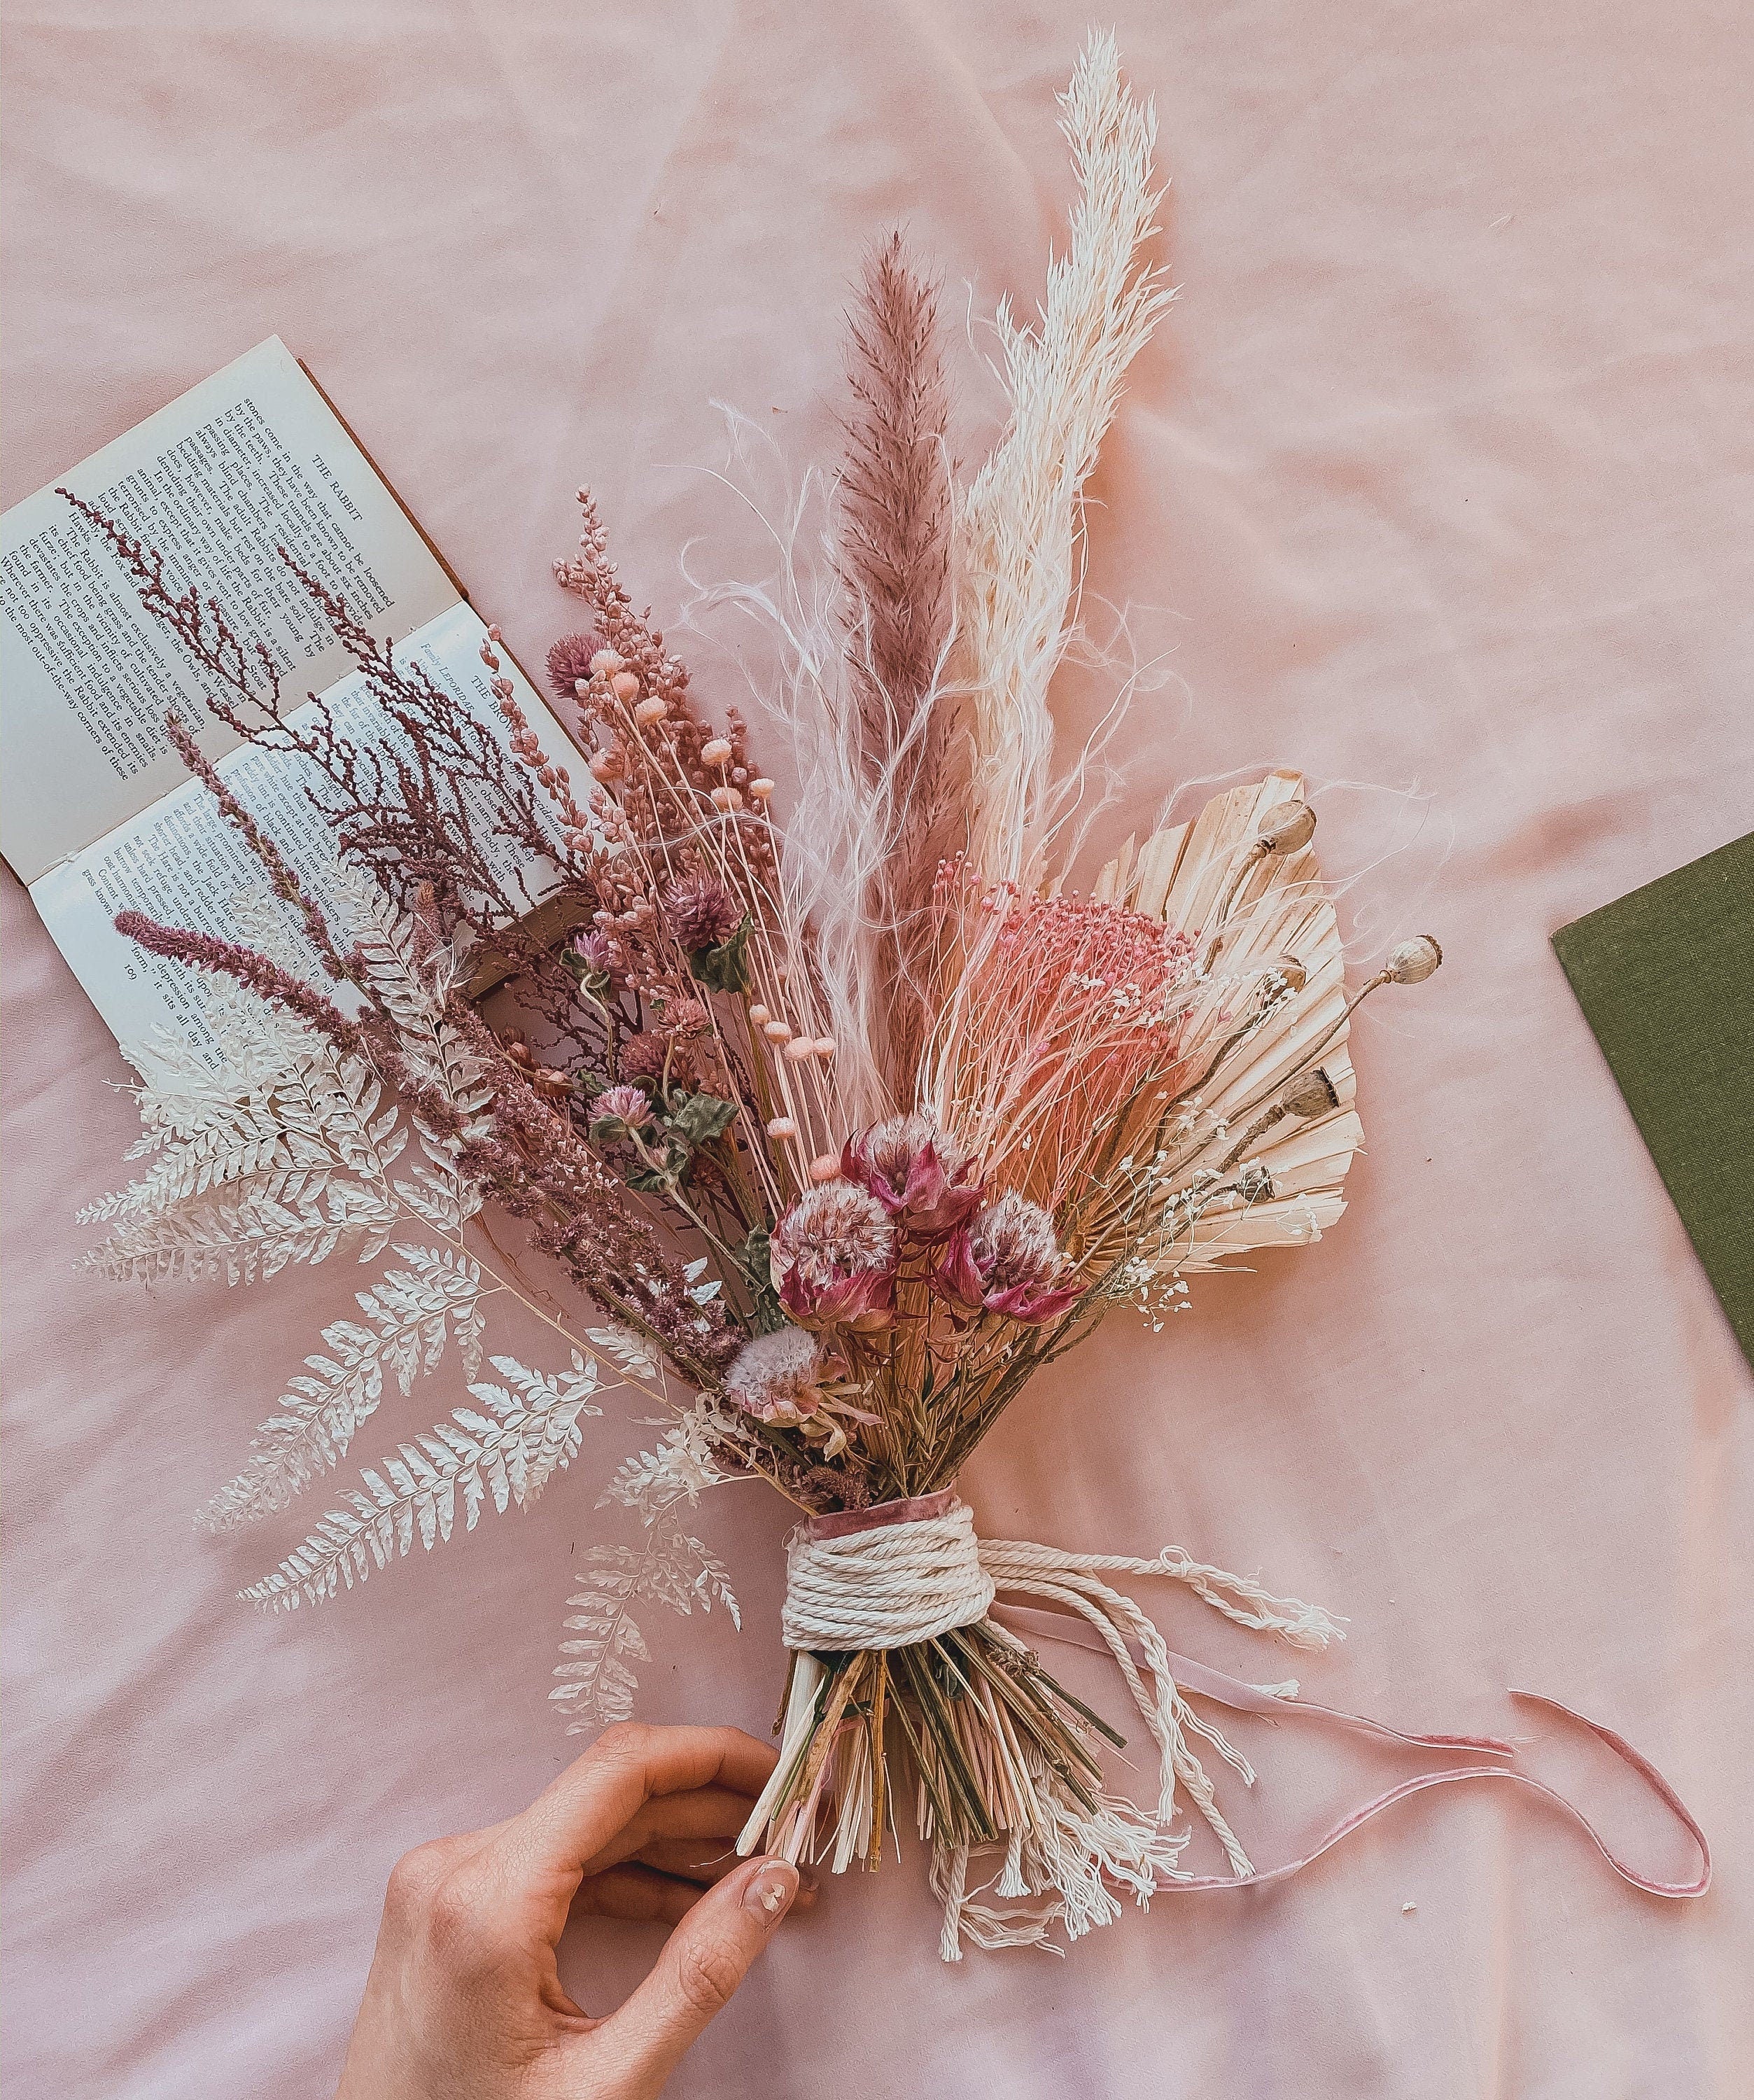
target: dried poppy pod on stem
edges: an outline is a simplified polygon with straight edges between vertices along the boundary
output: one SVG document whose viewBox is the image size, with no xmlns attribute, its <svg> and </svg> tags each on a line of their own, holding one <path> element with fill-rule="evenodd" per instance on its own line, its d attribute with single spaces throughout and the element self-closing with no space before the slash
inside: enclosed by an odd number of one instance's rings
<svg viewBox="0 0 1754 2100">
<path fill-rule="evenodd" d="M 1286 857 L 1307 847 L 1314 835 L 1316 821 L 1315 810 L 1307 802 L 1299 799 L 1276 805 L 1263 814 L 1255 837 L 1228 881 L 1211 922 L 1214 937 L 1206 965 L 1209 970 L 1223 944 L 1226 925 L 1241 890 L 1252 872 L 1264 859 Z"/>
<path fill-rule="evenodd" d="M 1288 1118 L 1301 1121 L 1314 1121 L 1338 1107 L 1338 1093 L 1326 1070 L 1319 1067 L 1297 1073 L 1284 1084 L 1273 1104 L 1246 1129 L 1243 1136 L 1221 1159 L 1218 1170 L 1221 1176 L 1230 1171 L 1267 1132 Z"/>
<path fill-rule="evenodd" d="M 1347 1022 L 1367 997 L 1382 986 L 1390 983 L 1412 985 L 1422 982 L 1436 972 L 1443 960 L 1441 946 L 1434 937 L 1421 934 L 1396 945 L 1383 966 L 1348 1000 L 1340 1017 L 1311 1049 L 1310 1056 L 1319 1054 Z"/>
<path fill-rule="evenodd" d="M 1421 935 L 1399 944 L 1388 957 L 1381 980 L 1410 986 L 1426 981 L 1440 965 L 1443 960 L 1441 946 L 1432 936 Z"/>
<path fill-rule="evenodd" d="M 1268 812 L 1259 827 L 1253 851 L 1254 858 L 1286 854 L 1302 849 L 1313 836 L 1316 823 L 1316 812 L 1307 802 L 1300 800 L 1285 803 Z"/>
</svg>

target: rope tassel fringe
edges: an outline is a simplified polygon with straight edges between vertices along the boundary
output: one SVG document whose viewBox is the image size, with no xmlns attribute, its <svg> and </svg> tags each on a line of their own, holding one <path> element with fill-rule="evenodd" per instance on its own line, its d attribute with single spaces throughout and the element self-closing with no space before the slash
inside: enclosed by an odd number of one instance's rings
<svg viewBox="0 0 1754 2100">
<path fill-rule="evenodd" d="M 1152 1559 L 1064 1552 L 1032 1542 L 978 1539 L 968 1508 L 950 1489 L 900 1502 L 813 1519 L 791 1536 L 782 1632 L 794 1659 L 774 1771 L 738 1841 L 741 1855 L 762 1848 L 793 1860 L 879 1865 L 893 1802 L 892 1754 L 904 1745 L 914 1774 L 916 1827 L 932 1847 L 931 1886 L 943 1906 L 942 1958 L 959 1961 L 965 1941 L 983 1949 L 1033 1945 L 1058 1952 L 1055 1927 L 1070 1941 L 1120 1917 L 1125 1895 L 1144 1909 L 1159 1890 L 1234 1888 L 1283 1878 L 1392 1802 L 1426 1786 L 1469 1778 L 1509 1778 L 1531 1788 L 1575 1817 L 1622 1877 L 1660 1895 L 1701 1894 L 1711 1873 L 1703 1834 L 1658 1772 L 1611 1732 L 1583 1722 L 1645 1777 L 1699 1844 L 1703 1871 L 1688 1885 L 1650 1882 L 1624 1866 L 1573 1805 L 1509 1765 L 1515 1747 L 1492 1737 L 1415 1736 L 1298 1700 L 1296 1681 L 1252 1687 L 1171 1653 L 1152 1620 L 1104 1576 L 1176 1580 L 1232 1621 L 1315 1652 L 1345 1637 L 1338 1620 L 1170 1547 Z M 1196 1740 L 1252 1785 L 1249 1762 L 1189 1705 L 1188 1693 L 1246 1712 L 1293 1711 L 1420 1748 L 1467 1751 L 1472 1762 L 1407 1780 L 1346 1818 L 1301 1860 L 1258 1873 L 1223 1815 Z M 1110 1656 L 1158 1753 L 1157 1798 L 1150 1812 L 1104 1787 L 1100 1745 L 1124 1740 L 1051 1676 L 1019 1629 Z M 1197 1876 L 1179 1865 L 1191 1831 L 1174 1827 L 1179 1792 L 1203 1820 L 1225 1855 L 1228 1876 Z"/>
</svg>

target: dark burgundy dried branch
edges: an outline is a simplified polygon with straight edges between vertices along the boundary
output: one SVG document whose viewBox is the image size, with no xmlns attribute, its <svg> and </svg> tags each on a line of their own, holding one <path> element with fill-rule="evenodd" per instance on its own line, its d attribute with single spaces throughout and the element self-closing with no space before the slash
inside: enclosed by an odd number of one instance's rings
<svg viewBox="0 0 1754 2100">
<path fill-rule="evenodd" d="M 332 974 L 359 984 L 366 1000 L 356 1021 L 246 949 L 128 915 L 121 929 L 162 955 L 231 975 L 365 1056 L 438 1132 L 461 1138 L 484 1187 L 610 1312 L 651 1335 L 688 1378 L 709 1382 L 737 1339 L 721 1308 L 696 1304 L 678 1260 L 646 1214 L 651 1203 L 692 1233 L 694 1214 L 661 1191 L 633 1193 L 580 1133 L 593 1094 L 614 1078 L 625 1044 L 661 1045 L 666 1070 L 685 1052 L 690 1083 L 741 1096 L 732 1047 L 710 1033 L 680 1043 L 688 1016 L 702 1015 L 687 955 L 668 926 L 651 866 L 692 871 L 664 843 L 685 797 L 723 823 L 739 821 L 712 792 L 748 781 L 741 722 L 718 745 L 685 700 L 686 673 L 632 611 L 607 562 L 590 577 L 602 632 L 668 709 L 662 727 L 628 739 L 643 769 L 632 814 L 594 778 L 576 800 L 559 754 L 543 752 L 490 638 L 482 649 L 506 734 L 452 700 L 417 664 L 404 668 L 336 595 L 284 553 L 281 556 L 354 660 L 395 740 L 353 740 L 317 697 L 296 729 L 281 720 L 282 684 L 271 656 L 240 639 L 216 599 L 170 590 L 161 557 L 90 505 L 73 500 L 133 577 L 143 604 L 199 668 L 209 710 L 243 740 L 307 766 L 310 796 L 345 859 L 414 917 L 424 953 L 465 936 L 475 952 L 509 964 L 521 1013 L 537 1027 L 544 1064 L 525 1070 L 461 999 L 456 1021 L 493 1069 L 492 1135 L 464 1131 L 452 1108 L 403 1057 L 397 1029 L 355 955 L 342 953 L 320 909 L 180 721 L 167 726 L 171 743 L 262 862 L 274 893 L 296 910 Z M 549 898 L 610 957 L 599 975 L 571 968 L 528 922 L 534 901 L 520 876 L 501 876 L 496 860 L 522 868 L 545 859 L 560 878 Z M 739 1240 L 752 1223 L 737 1187 L 706 1157 L 695 1194 Z M 591 676 L 581 712 L 637 727 L 610 673 Z M 765 824 L 751 822 L 747 859 L 761 866 Z"/>
<path fill-rule="evenodd" d="M 320 1030 L 347 1055 L 360 1055 L 365 1047 L 360 1028 L 342 1013 L 332 1001 L 248 947 L 195 931 L 168 927 L 131 909 L 117 915 L 114 922 L 117 932 L 154 955 L 232 978 L 262 998 L 278 1004 Z"/>
</svg>

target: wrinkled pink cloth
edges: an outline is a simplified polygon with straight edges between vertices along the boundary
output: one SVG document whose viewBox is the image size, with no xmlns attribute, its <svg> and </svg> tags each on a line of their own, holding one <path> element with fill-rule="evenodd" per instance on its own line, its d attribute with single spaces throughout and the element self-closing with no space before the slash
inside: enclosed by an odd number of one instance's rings
<svg viewBox="0 0 1754 2100">
<path fill-rule="evenodd" d="M 1343 784 L 1318 798 L 1328 863 L 1348 871 L 1399 845 L 1347 895 L 1360 962 L 1428 925 L 1448 962 L 1417 994 L 1384 993 L 1354 1039 L 1369 1150 L 1352 1176 L 1355 1207 L 1311 1251 L 1200 1283 L 1161 1336 L 1119 1320 L 1021 1400 L 962 1485 L 984 1530 L 1069 1547 L 1148 1554 L 1170 1539 L 1351 1621 L 1337 1654 L 1294 1657 L 1217 1620 L 1174 1585 L 1140 1586 L 1173 1645 L 1247 1680 L 1297 1671 L 1313 1697 L 1408 1729 L 1533 1734 L 1529 1760 L 1655 1877 L 1693 1870 L 1669 1818 L 1606 1754 L 1518 1715 L 1503 1688 L 1531 1685 L 1617 1728 L 1660 1766 L 1713 1838 L 1718 1885 L 1677 1906 L 1624 1887 L 1577 1832 L 1518 1789 L 1431 1789 L 1364 1829 L 1290 1884 L 1236 1895 L 1166 1896 L 1063 1962 L 937 1953 L 918 1848 L 791 1926 L 675 2081 L 681 2095 L 1731 2100 L 1753 2084 L 1747 1808 L 1749 1376 L 1547 945 L 1557 925 L 1746 830 L 1754 805 L 1748 712 L 1752 467 L 1747 28 L 1738 9 L 1694 0 L 1553 9 L 1485 0 L 1115 9 L 1134 80 L 1156 95 L 1180 300 L 1142 360 L 1097 480 L 1090 585 L 1132 626 L 1156 685 L 1130 728 L 1118 827 L 1179 783 L 1287 760 L 1326 783 L 1417 784 L 1425 803 Z M 1001 292 L 1028 306 L 1069 190 L 1052 91 L 1075 55 L 1085 10 L 987 1 L 821 7 L 656 0 L 277 7 L 11 0 L 4 474 L 9 503 L 271 330 L 309 360 L 491 617 L 529 662 L 567 623 L 547 570 L 575 530 L 571 492 L 595 485 L 635 593 L 673 621 L 679 549 L 718 576 L 759 558 L 759 532 L 729 494 L 717 398 L 796 464 L 832 449 L 838 312 L 862 243 L 897 217 L 943 262 L 960 358 L 963 457 L 976 459 L 993 429 L 981 321 Z M 355 2005 L 391 1861 L 426 1835 L 496 1819 L 527 1799 L 576 1745 L 544 1703 L 575 1557 L 593 1539 L 626 1535 L 593 1510 L 643 1410 L 612 1402 L 586 1454 L 531 1515 L 375 1577 L 364 1594 L 267 1623 L 231 1600 L 299 1537 L 321 1498 L 224 1543 L 196 1536 L 189 1515 L 361 1277 L 335 1268 L 266 1291 L 74 1281 L 73 1217 L 119 1176 L 132 1125 L 122 1067 L 9 876 L 5 1079 L 7 2092 L 59 2100 L 327 2090 Z M 703 1505 L 699 1525 L 729 1561 L 747 1608 L 735 1637 L 719 1616 L 648 1624 L 647 1715 L 718 1718 L 765 1733 L 782 1675 L 778 1502 L 752 1488 Z M 1408 1776 L 1408 1752 L 1234 1717 L 1263 1777 L 1232 1820 L 1262 1859 L 1287 1857 L 1363 1795 Z M 574 1988 L 606 2005 L 652 1951 L 645 1930 L 591 1926 L 565 1951 Z M 362 1458 L 427 1424 L 457 1390 L 442 1377 L 368 1425 Z M 1097 1657 L 1069 1655 L 1068 1680 L 1121 1722 L 1117 1687 Z M 735 697 L 740 672 L 728 651 L 693 651 L 708 699 Z M 1067 680 L 1064 719 L 1086 722 L 1113 674 Z"/>
</svg>

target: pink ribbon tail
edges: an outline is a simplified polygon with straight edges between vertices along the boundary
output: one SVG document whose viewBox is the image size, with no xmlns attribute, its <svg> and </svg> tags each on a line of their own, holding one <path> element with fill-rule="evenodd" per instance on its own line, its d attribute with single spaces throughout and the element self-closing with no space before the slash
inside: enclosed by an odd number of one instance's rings
<svg viewBox="0 0 1754 2100">
<path fill-rule="evenodd" d="M 1647 1877 L 1619 1858 L 1583 1811 L 1558 1790 L 1509 1763 L 1474 1762 L 1416 1775 L 1373 1798 L 1335 1824 L 1302 1856 L 1248 1877 L 1173 1875 L 1165 1886 L 1179 1892 L 1262 1887 L 1297 1874 L 1375 1816 L 1426 1789 L 1474 1780 L 1505 1780 L 1531 1790 L 1579 1824 L 1611 1869 L 1625 1882 L 1650 1895 L 1676 1900 L 1700 1897 L 1711 1886 L 1712 1860 L 1708 1842 L 1699 1824 L 1656 1767 L 1615 1732 L 1545 1695 L 1513 1689 L 1509 1696 L 1564 1716 L 1592 1732 L 1643 1780 L 1687 1832 L 1700 1854 L 1700 1872 L 1690 1883 L 1664 1882 Z M 1372 1718 L 1299 1698 L 1282 1698 L 1189 1658 L 1171 1654 L 1168 1661 L 1174 1682 L 1183 1690 L 1238 1710 L 1280 1718 L 1299 1714 L 1414 1748 L 1472 1751 L 1481 1756 L 1510 1760 L 1518 1754 L 1514 1744 L 1486 1736 L 1409 1733 Z M 1107 1653 L 1106 1647 L 1079 1617 L 1053 1610 L 997 1604 L 989 1615 L 1021 1633 Z M 1148 1667 L 1143 1652 L 1129 1642 L 1136 1662 Z"/>
</svg>

